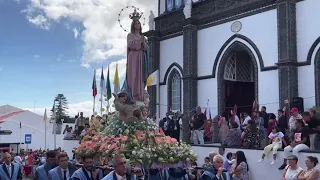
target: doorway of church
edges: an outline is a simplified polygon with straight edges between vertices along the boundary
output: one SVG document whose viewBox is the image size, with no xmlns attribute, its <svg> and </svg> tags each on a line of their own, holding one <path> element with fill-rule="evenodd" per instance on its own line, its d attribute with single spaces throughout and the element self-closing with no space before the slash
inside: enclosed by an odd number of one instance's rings
<svg viewBox="0 0 320 180">
<path fill-rule="evenodd" d="M 233 109 L 234 105 L 236 104 L 238 108 L 237 109 L 238 114 L 241 113 L 249 113 L 249 115 L 252 111 L 252 105 L 255 98 L 254 83 L 255 82 L 247 82 L 231 81 L 225 80 L 224 85 L 225 83 L 225 107 L 230 110 Z"/>
<path fill-rule="evenodd" d="M 223 112 L 228 116 L 230 115 L 230 110 L 232 110 L 235 104 L 237 106 L 237 114 L 239 117 L 240 113 L 246 113 L 251 114 L 252 110 L 253 101 L 255 100 L 256 96 L 256 88 L 254 72 L 254 65 L 249 54 L 245 51 L 237 50 L 230 54 L 225 64 L 221 84 L 221 88 L 223 96 L 221 100 L 223 108 Z"/>
</svg>

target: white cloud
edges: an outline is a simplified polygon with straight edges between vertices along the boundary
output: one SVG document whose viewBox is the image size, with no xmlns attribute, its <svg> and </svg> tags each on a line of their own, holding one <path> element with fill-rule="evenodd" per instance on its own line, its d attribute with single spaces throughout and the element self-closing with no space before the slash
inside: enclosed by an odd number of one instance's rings
<svg viewBox="0 0 320 180">
<path fill-rule="evenodd" d="M 79 32 L 75 27 L 73 30 L 74 34 L 74 38 L 77 39 L 80 33 Z"/>
<path fill-rule="evenodd" d="M 30 4 L 24 12 L 25 12 L 29 21 L 43 29 L 49 30 L 52 24 L 61 22 L 62 20 L 70 26 L 76 23 L 81 23 L 84 29 L 81 31 L 75 27 L 70 27 L 74 34 L 75 38 L 79 37 L 84 41 L 82 60 L 82 66 L 88 67 L 92 63 L 108 61 L 108 58 L 112 56 L 122 55 L 126 56 L 126 33 L 119 27 L 118 20 L 118 14 L 123 7 L 134 5 L 146 13 L 146 22 L 150 11 L 153 10 L 156 15 L 157 0 L 114 0 L 110 1 L 102 0 L 30 0 Z M 129 11 L 123 11 L 121 18 L 121 22 L 126 29 L 129 30 L 131 21 L 128 17 Z"/>
<path fill-rule="evenodd" d="M 71 117 L 76 115 L 79 112 L 83 112 L 85 116 L 89 117 L 92 115 L 93 109 L 93 100 L 88 100 L 90 101 L 86 101 L 75 103 L 69 103 L 69 106 L 68 113 Z M 113 91 L 113 87 L 114 87 L 113 83 L 116 67 L 118 64 L 118 71 L 120 82 L 120 87 L 122 86 L 124 79 L 126 71 L 126 59 L 122 59 L 121 61 L 115 62 L 110 63 L 109 67 L 110 71 L 109 73 L 112 93 Z M 97 69 L 96 70 L 96 78 L 97 82 L 98 94 L 96 97 L 95 108 L 95 112 L 99 112 L 97 113 L 100 114 L 100 105 L 101 107 L 100 99 L 101 95 L 100 94 L 100 86 L 101 68 Z M 44 115 L 44 110 L 47 109 L 47 111 L 52 109 L 52 107 L 41 107 L 39 108 L 23 108 L 25 109 L 36 113 L 40 115 Z M 108 69 L 108 67 L 104 67 L 104 74 L 106 80 Z M 107 102 L 103 102 L 103 108 L 106 109 Z M 112 97 L 109 101 L 111 105 L 113 101 Z M 92 93 L 88 94 L 88 97 L 93 96 L 90 94 Z"/>
<path fill-rule="evenodd" d="M 121 79 L 125 77 L 126 69 L 126 59 L 122 59 L 122 60 L 115 62 L 110 63 L 109 68 L 109 73 L 111 85 L 112 89 L 113 87 L 113 83 L 116 67 L 118 64 L 118 71 L 119 79 Z M 97 69 L 96 70 L 96 76 L 99 80 L 101 76 L 101 68 Z M 104 70 L 103 68 L 105 78 L 106 80 L 108 69 L 108 67 L 104 67 Z M 122 85 L 121 83 L 120 86 Z"/>
<path fill-rule="evenodd" d="M 85 101 L 83 102 L 71 104 L 68 105 L 68 112 L 69 116 L 73 117 L 74 116 L 78 114 L 78 112 L 83 112 L 84 114 L 84 116 L 89 117 L 92 115 L 93 109 L 93 101 Z M 47 112 L 48 118 L 51 114 L 48 112 L 53 108 L 51 107 L 42 107 L 40 108 L 23 108 L 26 110 L 30 110 L 28 111 L 34 112 L 40 115 L 43 115 L 46 108 L 47 110 Z M 97 105 L 96 107 L 96 111 L 99 110 Z M 100 104 L 97 100 L 96 105 Z"/>
</svg>

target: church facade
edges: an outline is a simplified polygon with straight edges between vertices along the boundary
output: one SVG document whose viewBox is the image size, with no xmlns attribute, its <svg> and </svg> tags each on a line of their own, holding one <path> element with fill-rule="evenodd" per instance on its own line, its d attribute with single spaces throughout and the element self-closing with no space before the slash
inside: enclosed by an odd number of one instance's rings
<svg viewBox="0 0 320 180">
<path fill-rule="evenodd" d="M 268 112 L 276 113 L 278 109 L 283 107 L 286 99 L 290 100 L 295 97 L 302 97 L 304 101 L 304 107 L 308 108 L 320 105 L 320 26 L 315 17 L 320 17 L 320 1 L 316 0 L 198 0 L 192 4 L 191 18 L 186 19 L 183 10 L 185 2 L 181 0 L 159 0 L 158 5 L 159 14 L 155 21 L 155 30 L 149 31 L 145 33 L 150 44 L 150 67 L 151 71 L 159 69 L 160 73 L 160 118 L 164 117 L 167 111 L 189 111 L 197 106 L 206 107 L 208 102 L 212 115 L 217 115 L 233 107 L 235 103 L 242 111 L 250 111 L 254 100 L 258 101 L 261 106 L 266 106 Z M 157 108 L 156 99 L 156 86 L 148 89 L 151 99 L 151 110 L 154 114 Z"/>
</svg>

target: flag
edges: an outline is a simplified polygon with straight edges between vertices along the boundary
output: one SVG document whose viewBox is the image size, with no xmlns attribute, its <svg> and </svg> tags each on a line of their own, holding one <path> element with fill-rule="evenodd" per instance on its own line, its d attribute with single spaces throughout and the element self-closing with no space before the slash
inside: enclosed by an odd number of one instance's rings
<svg viewBox="0 0 320 180">
<path fill-rule="evenodd" d="M 109 72 L 109 66 L 108 69 L 107 75 L 106 86 L 106 96 L 107 100 L 110 100 L 112 96 L 111 89 L 110 79 Z"/>
<path fill-rule="evenodd" d="M 54 102 L 51 112 L 52 110 L 52 117 L 55 118 L 55 100 Z"/>
<path fill-rule="evenodd" d="M 113 84 L 114 84 L 114 93 L 119 93 L 120 91 L 119 79 L 118 70 L 118 64 L 116 64 L 116 71 L 115 72 Z"/>
<path fill-rule="evenodd" d="M 209 99 L 207 102 L 207 107 L 205 109 L 204 113 L 206 117 L 207 120 L 212 119 L 211 115 L 211 111 L 208 105 L 209 103 Z"/>
<path fill-rule="evenodd" d="M 106 87 L 105 80 L 103 72 L 103 68 L 102 66 L 101 77 L 100 84 L 101 94 L 104 95 L 102 94 L 106 93 Z"/>
<path fill-rule="evenodd" d="M 153 86 L 158 84 L 159 82 L 159 70 L 154 71 L 152 74 L 151 73 L 147 79 L 146 86 Z"/>
<path fill-rule="evenodd" d="M 96 74 L 95 76 L 96 72 L 96 70 L 94 70 L 94 74 L 92 86 L 92 94 L 94 98 L 97 94 L 96 78 Z"/>
<path fill-rule="evenodd" d="M 20 121 L 20 130 L 22 127 L 22 125 Z"/>
<path fill-rule="evenodd" d="M 45 108 L 44 116 L 43 117 L 43 121 L 46 122 L 47 120 L 47 112 Z"/>
</svg>

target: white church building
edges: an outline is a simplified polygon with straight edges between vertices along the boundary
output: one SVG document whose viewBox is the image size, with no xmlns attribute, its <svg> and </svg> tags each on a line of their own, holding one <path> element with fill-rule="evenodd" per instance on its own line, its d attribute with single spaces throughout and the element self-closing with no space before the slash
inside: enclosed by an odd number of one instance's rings
<svg viewBox="0 0 320 180">
<path fill-rule="evenodd" d="M 212 115 L 220 114 L 232 108 L 237 103 L 239 113 L 251 111 L 253 100 L 258 101 L 260 106 L 266 106 L 268 112 L 276 113 L 278 109 L 283 107 L 286 99 L 291 100 L 296 97 L 301 97 L 305 108 L 320 106 L 320 25 L 316 21 L 320 14 L 320 0 L 206 0 L 199 0 L 192 3 L 191 18 L 186 19 L 184 12 L 185 1 L 181 0 L 158 0 L 158 16 L 155 20 L 155 30 L 151 30 L 145 33 L 150 43 L 150 72 L 159 69 L 160 73 L 160 118 L 164 117 L 168 111 L 180 111 L 185 112 L 193 109 L 197 106 L 206 107 L 208 101 Z M 156 86 L 148 89 L 151 96 L 151 111 L 156 113 Z"/>
</svg>

